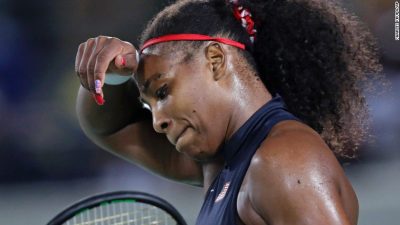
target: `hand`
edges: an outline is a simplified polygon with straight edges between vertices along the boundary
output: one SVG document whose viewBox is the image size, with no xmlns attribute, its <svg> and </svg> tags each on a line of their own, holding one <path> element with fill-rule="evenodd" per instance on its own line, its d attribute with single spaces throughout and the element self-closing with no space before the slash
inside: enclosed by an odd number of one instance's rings
<svg viewBox="0 0 400 225">
<path fill-rule="evenodd" d="M 113 37 L 100 36 L 88 39 L 87 41 L 80 44 L 77 52 L 75 64 L 75 70 L 83 87 L 90 91 L 95 97 L 96 101 L 100 105 L 104 103 L 103 99 L 104 95 L 102 89 L 107 71 L 108 72 L 117 73 L 117 74 L 129 76 L 136 71 L 138 64 L 136 56 L 137 52 L 136 48 L 132 44 Z"/>
</svg>

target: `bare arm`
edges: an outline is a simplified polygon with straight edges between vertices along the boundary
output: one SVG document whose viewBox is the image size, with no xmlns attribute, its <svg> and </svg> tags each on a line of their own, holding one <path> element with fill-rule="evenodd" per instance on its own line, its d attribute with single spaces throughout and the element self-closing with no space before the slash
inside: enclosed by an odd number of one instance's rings
<svg viewBox="0 0 400 225">
<path fill-rule="evenodd" d="M 254 158 L 250 169 L 251 191 L 249 191 L 249 198 L 257 214 L 268 224 L 287 225 L 307 224 L 312 225 L 324 224 L 329 225 L 344 225 L 357 224 L 358 208 L 357 198 L 337 160 L 329 149 L 316 133 L 308 129 L 301 129 L 285 131 L 271 138 L 262 145 L 260 150 Z"/>
<path fill-rule="evenodd" d="M 167 178 L 196 185 L 202 185 L 202 172 L 199 164 L 176 151 L 174 146 L 168 142 L 164 135 L 158 134 L 153 130 L 150 112 L 142 108 L 138 100 L 138 90 L 132 78 L 128 82 L 118 85 L 108 85 L 104 83 L 106 71 L 110 71 L 121 74 L 130 75 L 137 67 L 135 48 L 130 44 L 117 39 L 106 37 L 98 37 L 81 44 L 78 51 L 76 62 L 76 69 L 82 85 L 79 89 L 76 108 L 80 124 L 86 135 L 95 143 L 105 149 L 156 173 Z M 94 87 L 94 80 L 100 80 L 103 86 L 101 94 L 106 101 L 104 105 L 100 106 L 96 104 L 92 97 L 95 92 Z M 121 59 L 125 60 L 123 64 Z"/>
<path fill-rule="evenodd" d="M 128 124 L 144 120 L 151 122 L 151 117 L 150 113 L 141 107 L 137 99 L 138 94 L 133 79 L 120 85 L 108 85 L 106 83 L 103 87 L 103 92 L 107 95 L 105 96 L 106 102 L 104 105 L 100 106 L 96 104 L 90 92 L 81 86 L 79 89 L 76 105 L 76 109 L 79 121 L 82 128 L 89 137 L 104 136 L 112 134 L 126 126 Z"/>
</svg>

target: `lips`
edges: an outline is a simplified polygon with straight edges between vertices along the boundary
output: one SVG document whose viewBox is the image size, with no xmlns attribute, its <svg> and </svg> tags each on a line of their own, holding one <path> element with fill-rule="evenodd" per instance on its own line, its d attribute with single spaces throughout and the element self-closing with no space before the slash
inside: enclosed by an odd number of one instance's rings
<svg viewBox="0 0 400 225">
<path fill-rule="evenodd" d="M 174 141 L 172 142 L 175 146 L 181 136 L 183 135 L 188 128 L 189 127 L 184 127 L 179 133 L 176 137 L 176 138 L 171 139 Z"/>
</svg>

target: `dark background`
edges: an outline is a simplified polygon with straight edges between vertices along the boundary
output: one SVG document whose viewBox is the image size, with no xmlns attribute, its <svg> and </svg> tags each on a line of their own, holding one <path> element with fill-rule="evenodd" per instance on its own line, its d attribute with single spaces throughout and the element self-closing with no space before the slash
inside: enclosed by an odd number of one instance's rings
<svg viewBox="0 0 400 225">
<path fill-rule="evenodd" d="M 100 149 L 89 141 L 80 129 L 75 113 L 75 100 L 79 82 L 74 73 L 74 61 L 78 45 L 91 37 L 102 35 L 114 36 L 137 44 L 137 38 L 149 19 L 167 4 L 167 1 L 155 0 L 91 0 L 47 1 L 43 0 L 29 1 L 0 0 L 0 224 L 43 224 L 67 205 L 83 197 L 100 192 L 120 190 L 140 190 L 156 194 L 166 199 L 176 206 L 191 225 L 194 221 L 202 200 L 202 190 L 159 178 Z M 343 3 L 349 10 L 359 16 L 377 37 L 386 75 L 392 86 L 382 95 L 367 96 L 372 118 L 374 141 L 363 146 L 361 158 L 343 166 L 355 188 L 360 202 L 360 224 L 364 225 L 387 224 L 398 225 L 400 208 L 400 100 L 400 42 L 394 40 L 394 0 L 354 0 Z"/>
</svg>

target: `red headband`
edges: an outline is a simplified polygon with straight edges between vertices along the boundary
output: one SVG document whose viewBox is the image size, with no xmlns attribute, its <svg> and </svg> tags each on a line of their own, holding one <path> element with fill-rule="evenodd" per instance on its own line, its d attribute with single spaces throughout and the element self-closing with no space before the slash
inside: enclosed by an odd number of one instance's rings
<svg viewBox="0 0 400 225">
<path fill-rule="evenodd" d="M 245 50 L 245 45 L 236 41 L 229 39 L 225 38 L 211 37 L 206 35 L 196 34 L 169 34 L 171 35 L 166 35 L 155 38 L 150 39 L 145 42 L 140 50 L 141 54 L 143 50 L 152 45 L 159 43 L 173 41 L 214 41 L 218 42 L 232 46 Z"/>
</svg>

